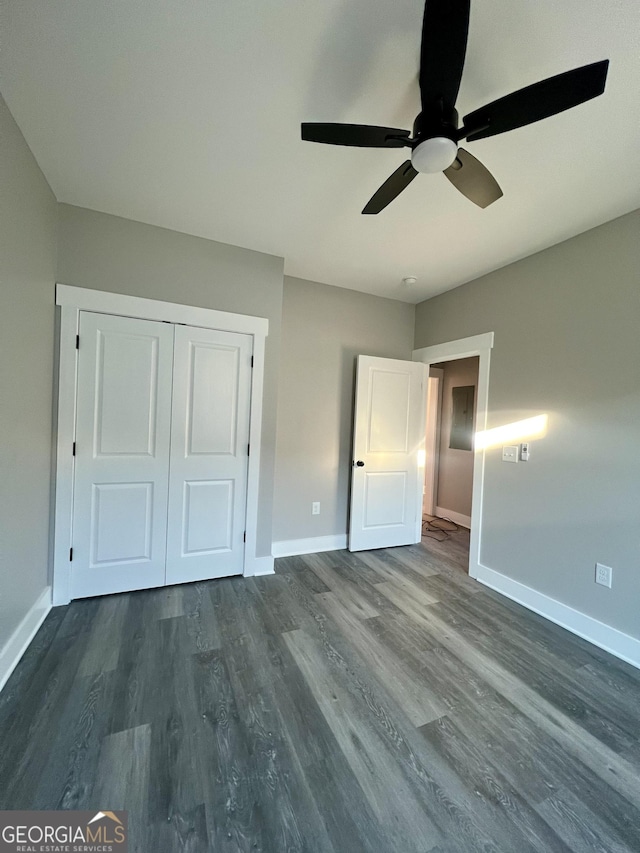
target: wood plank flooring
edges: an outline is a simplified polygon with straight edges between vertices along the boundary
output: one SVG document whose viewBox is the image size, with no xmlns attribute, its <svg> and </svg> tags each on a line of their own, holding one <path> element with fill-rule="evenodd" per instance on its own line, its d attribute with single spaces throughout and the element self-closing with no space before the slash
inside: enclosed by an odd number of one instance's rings
<svg viewBox="0 0 640 853">
<path fill-rule="evenodd" d="M 0 696 L 0 809 L 128 809 L 132 849 L 143 853 L 206 852 L 422 853 L 640 851 L 640 672 L 474 582 L 463 572 L 467 543 L 464 530 L 443 543 L 426 538 L 421 545 L 355 554 L 342 551 L 278 560 L 276 577 L 222 580 L 82 601 L 52 611 Z"/>
</svg>

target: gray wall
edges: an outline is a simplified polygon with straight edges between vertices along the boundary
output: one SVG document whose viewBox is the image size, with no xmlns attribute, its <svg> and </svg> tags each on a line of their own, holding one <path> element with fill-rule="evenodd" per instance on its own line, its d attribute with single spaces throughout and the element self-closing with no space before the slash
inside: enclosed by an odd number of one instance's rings
<svg viewBox="0 0 640 853">
<path fill-rule="evenodd" d="M 0 96 L 0 311 L 0 651 L 48 583 L 49 494 L 51 451 L 51 408 L 53 365 L 54 294 L 56 260 L 56 201 L 50 189 L 4 102 Z"/>
<path fill-rule="evenodd" d="M 628 634 L 640 638 L 640 248 L 640 214 L 636 211 L 419 305 L 416 314 L 416 348 L 490 331 L 495 331 L 489 387 L 489 429 L 535 415 L 548 414 L 548 435 L 532 443 L 530 463 L 502 464 L 499 447 L 487 451 L 481 563 Z M 594 584 L 595 561 L 614 567 L 612 590 Z"/>
<path fill-rule="evenodd" d="M 68 205 L 59 205 L 58 281 L 65 284 L 269 318 L 269 334 L 267 338 L 259 508 L 258 555 L 270 555 L 278 375 L 283 279 L 283 259 Z"/>
<path fill-rule="evenodd" d="M 452 418 L 452 388 L 460 386 L 473 386 L 477 388 L 479 358 L 460 359 L 435 365 L 444 371 L 443 382 L 439 464 L 438 469 L 437 505 L 440 509 L 451 511 L 469 517 L 471 512 L 474 455 L 472 451 L 449 448 Z M 474 410 L 477 400 L 477 390 L 474 394 Z"/>
<path fill-rule="evenodd" d="M 280 376 L 274 519 L 274 541 L 343 534 L 347 531 L 355 366 L 355 359 L 358 354 L 411 359 L 415 306 L 353 291 L 292 278 L 285 278 Z M 321 501 L 321 515 L 311 516 L 312 501 Z"/>
</svg>

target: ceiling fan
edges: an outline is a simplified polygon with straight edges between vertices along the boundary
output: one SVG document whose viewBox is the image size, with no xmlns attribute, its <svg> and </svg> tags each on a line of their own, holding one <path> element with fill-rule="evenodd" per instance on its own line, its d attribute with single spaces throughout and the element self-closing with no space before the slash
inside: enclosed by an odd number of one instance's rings
<svg viewBox="0 0 640 853">
<path fill-rule="evenodd" d="M 470 0 L 426 0 L 423 22 L 419 82 L 421 93 L 421 111 L 415 120 L 412 138 L 407 130 L 376 126 L 334 123 L 302 123 L 302 140 L 338 145 L 383 148 L 411 147 L 411 159 L 404 162 L 375 193 L 363 210 L 362 214 L 377 214 L 399 195 L 420 172 L 433 173 L 441 171 L 460 192 L 480 207 L 485 208 L 503 195 L 502 190 L 488 169 L 465 149 L 457 147 L 462 138 L 469 142 L 509 131 L 554 115 L 600 95 L 604 91 L 609 61 L 604 60 L 556 75 L 500 98 L 464 116 L 462 126 L 458 128 L 458 115 L 455 106 L 463 70 L 469 27 Z"/>
</svg>

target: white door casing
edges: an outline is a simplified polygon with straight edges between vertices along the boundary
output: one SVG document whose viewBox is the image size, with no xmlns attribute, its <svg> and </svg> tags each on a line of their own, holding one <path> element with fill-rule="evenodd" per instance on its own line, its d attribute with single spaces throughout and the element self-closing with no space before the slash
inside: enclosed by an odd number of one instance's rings
<svg viewBox="0 0 640 853">
<path fill-rule="evenodd" d="M 243 573 L 245 516 L 249 437 L 252 336 L 177 325 L 175 332 L 172 420 L 167 539 L 167 565 L 166 582 L 170 584 Z"/>
<path fill-rule="evenodd" d="M 76 598 L 163 585 L 165 576 L 166 530 L 173 338 L 173 326 L 151 321 L 80 312 L 80 335 L 83 343 L 82 356 L 79 360 L 76 431 L 76 462 L 73 519 L 74 526 L 71 595 Z"/>
<path fill-rule="evenodd" d="M 424 465 L 425 417 L 425 390 L 426 368 L 420 363 L 360 355 L 357 364 L 349 540 L 349 550 L 354 551 L 410 544 L 420 541 Z"/>
</svg>

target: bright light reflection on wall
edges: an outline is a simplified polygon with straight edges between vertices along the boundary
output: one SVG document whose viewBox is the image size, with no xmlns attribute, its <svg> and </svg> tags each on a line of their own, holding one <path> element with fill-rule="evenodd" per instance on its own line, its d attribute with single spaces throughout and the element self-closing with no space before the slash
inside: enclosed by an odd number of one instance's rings
<svg viewBox="0 0 640 853">
<path fill-rule="evenodd" d="M 426 450 L 421 448 L 418 452 L 418 467 L 424 467 L 426 462 Z"/>
<path fill-rule="evenodd" d="M 505 445 L 503 444 L 519 443 L 524 440 L 533 440 L 545 437 L 547 433 L 548 415 L 543 414 L 487 430 L 478 432 L 475 436 L 475 448 L 479 449 Z"/>
</svg>

